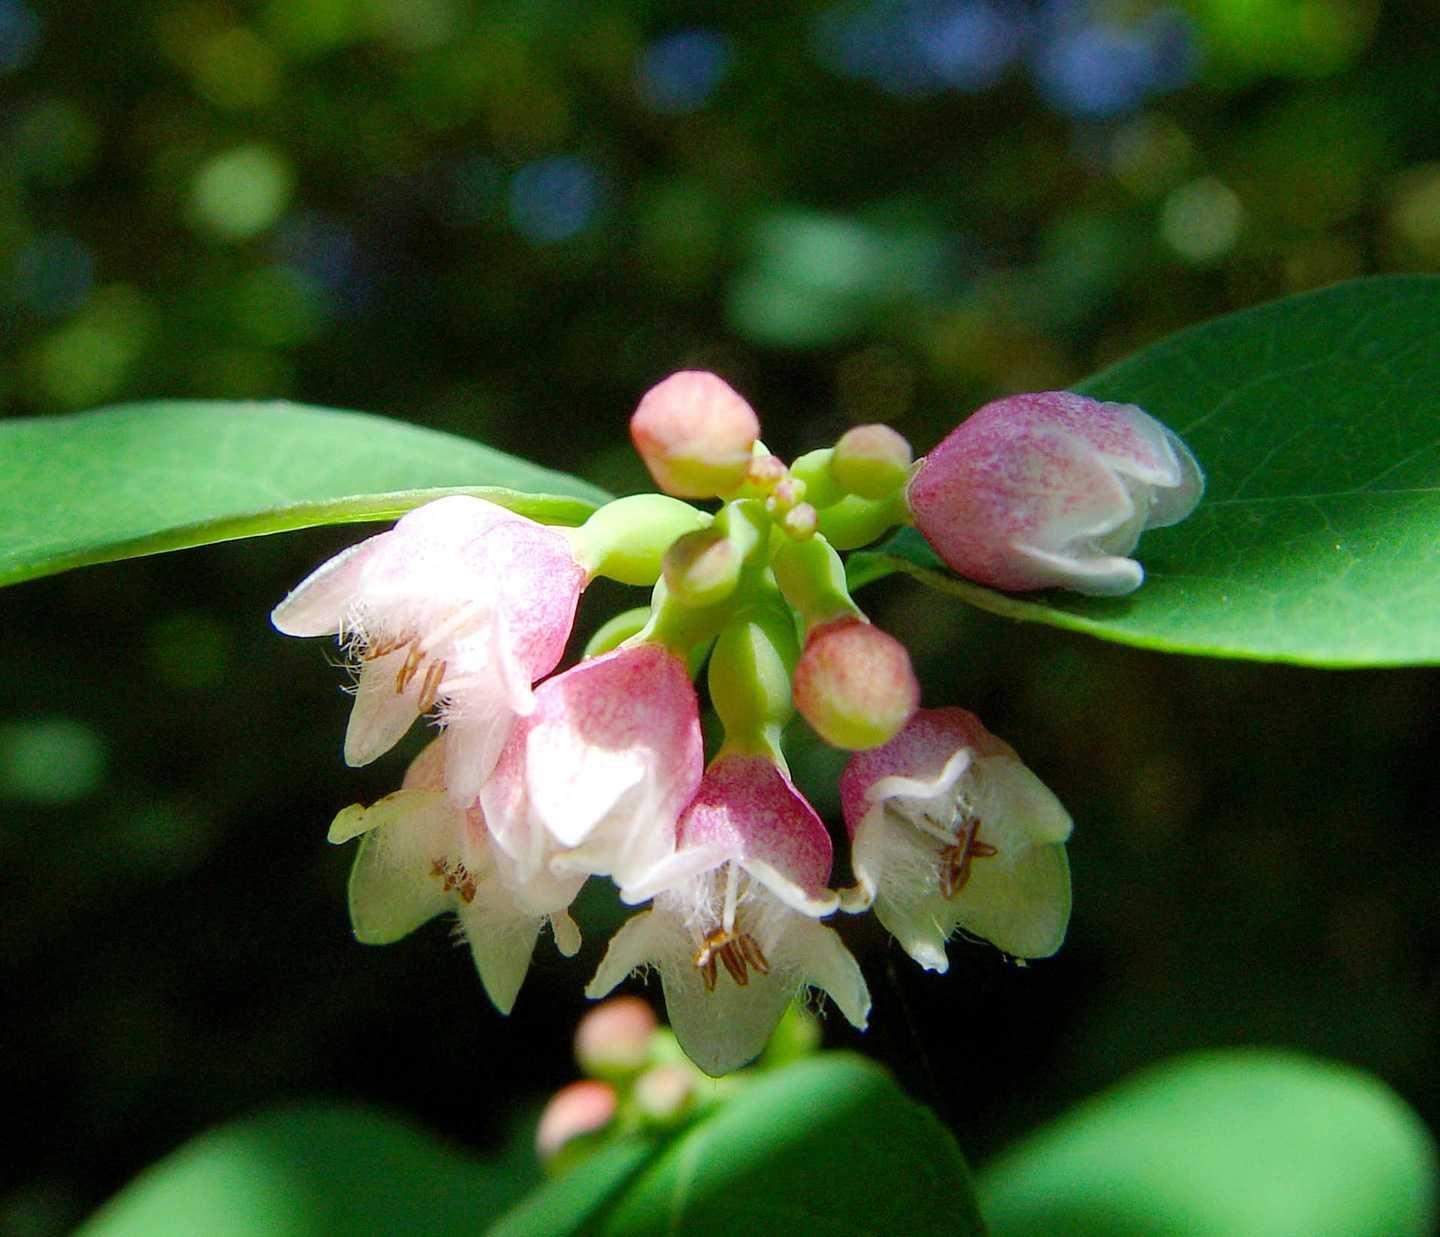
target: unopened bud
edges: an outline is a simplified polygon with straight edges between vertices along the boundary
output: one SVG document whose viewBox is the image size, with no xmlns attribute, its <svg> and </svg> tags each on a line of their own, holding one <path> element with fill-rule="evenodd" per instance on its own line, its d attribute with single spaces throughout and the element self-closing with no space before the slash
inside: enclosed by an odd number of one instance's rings
<svg viewBox="0 0 1440 1237">
<path fill-rule="evenodd" d="M 913 460 L 913 452 L 907 440 L 889 426 L 882 424 L 870 424 L 856 427 L 846 432 L 836 444 L 831 462 L 831 470 L 837 482 L 848 492 L 870 499 L 882 499 L 894 493 L 905 483 Z"/>
<path fill-rule="evenodd" d="M 907 651 L 895 638 L 861 619 L 845 618 L 816 627 L 808 637 L 794 675 L 793 688 L 795 706 L 825 742 L 840 748 L 858 751 L 880 746 L 896 735 L 918 706 L 920 691 Z"/>
<path fill-rule="evenodd" d="M 780 458 L 771 454 L 754 455 L 749 463 L 745 480 L 758 491 L 768 496 L 787 475 L 787 468 Z"/>
<path fill-rule="evenodd" d="M 1134 405 L 1101 402 L 1069 392 L 1057 391 L 1013 396 L 985 405 L 954 430 L 921 463 L 906 491 L 917 529 L 953 571 L 996 589 L 1019 590 L 1061 587 L 1096 596 L 1118 596 L 1137 589 L 1143 578 L 1142 566 L 1130 557 L 1144 529 L 1172 525 L 1185 517 L 1200 499 L 1204 484 L 1201 470 L 1187 447 L 1174 433 Z"/>
<path fill-rule="evenodd" d="M 739 579 L 743 563 L 742 555 L 734 544 L 722 531 L 713 528 L 683 536 L 674 542 L 664 556 L 663 575 L 667 589 L 674 598 L 684 604 L 695 607 L 717 604 L 733 593 Z"/>
<path fill-rule="evenodd" d="M 649 1060 L 652 1037 L 658 1024 L 651 1007 L 642 999 L 634 996 L 622 996 L 602 1003 L 587 1013 L 576 1028 L 575 1055 L 582 1070 L 593 1077 L 616 1080 L 632 1075 L 644 1067 Z"/>
<path fill-rule="evenodd" d="M 802 541 L 813 537 L 818 526 L 818 515 L 815 508 L 808 503 L 800 503 L 787 512 L 779 523 L 782 531 L 793 540 Z"/>
<path fill-rule="evenodd" d="M 632 441 L 659 487 L 668 494 L 688 498 L 709 498 L 735 491 L 744 481 L 752 463 L 752 449 L 760 430 L 757 416 L 747 402 L 717 375 L 703 371 L 681 371 L 660 382 L 643 397 L 630 422 Z"/>
<path fill-rule="evenodd" d="M 542 1162 L 549 1162 L 568 1144 L 579 1137 L 596 1132 L 608 1125 L 617 1112 L 617 1096 L 613 1087 L 604 1082 L 585 1080 L 567 1085 L 553 1096 L 542 1113 L 536 1132 L 536 1151 Z"/>
<path fill-rule="evenodd" d="M 638 1110 L 651 1120 L 660 1123 L 668 1123 L 683 1115 L 696 1096 L 697 1080 L 694 1068 L 677 1063 L 661 1063 L 648 1070 L 636 1081 L 633 1093 L 634 1102 Z"/>
<path fill-rule="evenodd" d="M 781 516 L 805 498 L 806 483 L 788 475 L 777 483 L 766 501 L 766 508 L 769 513 Z"/>
</svg>

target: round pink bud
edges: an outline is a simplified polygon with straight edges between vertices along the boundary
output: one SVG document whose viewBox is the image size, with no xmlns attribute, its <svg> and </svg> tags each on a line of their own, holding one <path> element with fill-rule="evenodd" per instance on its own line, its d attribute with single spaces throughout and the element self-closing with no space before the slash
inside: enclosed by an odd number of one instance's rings
<svg viewBox="0 0 1440 1237">
<path fill-rule="evenodd" d="M 859 618 L 845 618 L 817 626 L 809 635 L 793 676 L 795 707 L 820 736 L 835 747 L 859 751 L 885 744 L 900 730 L 919 705 L 920 691 L 906 648 L 893 637 Z"/>
<path fill-rule="evenodd" d="M 672 1121 L 684 1114 L 696 1096 L 698 1079 L 695 1069 L 674 1061 L 656 1065 L 637 1079 L 633 1094 L 636 1106 L 648 1118 L 662 1124 Z"/>
<path fill-rule="evenodd" d="M 575 1039 L 575 1054 L 581 1069 L 587 1074 L 602 1078 L 614 1079 L 629 1076 L 644 1067 L 649 1058 L 652 1038 L 658 1024 L 651 1007 L 639 997 L 623 996 L 606 1001 L 587 1013 L 578 1024 Z"/>
<path fill-rule="evenodd" d="M 1144 577 L 1140 564 L 1127 557 L 1144 529 L 1177 523 L 1195 507 L 1205 486 L 1201 470 L 1182 440 L 1135 405 L 1101 402 L 1064 391 L 1012 396 L 984 406 L 953 431 L 920 463 L 906 494 L 917 528 L 955 572 L 992 587 L 1018 591 L 1058 586 L 1097 596 L 1119 596 L 1138 587 Z"/>
<path fill-rule="evenodd" d="M 747 402 L 717 375 L 703 371 L 680 371 L 658 383 L 642 399 L 630 421 L 632 440 L 658 486 L 669 495 L 685 498 L 708 498 L 730 493 L 745 481 L 760 428 L 757 416 Z"/>
<path fill-rule="evenodd" d="M 536 1132 L 536 1151 L 542 1161 L 550 1160 L 574 1139 L 601 1130 L 614 1118 L 617 1108 L 617 1093 L 608 1083 L 585 1080 L 567 1085 L 555 1094 L 543 1110 Z"/>
<path fill-rule="evenodd" d="M 895 493 L 906 481 L 913 458 L 912 448 L 906 439 L 889 426 L 882 424 L 868 424 L 853 428 L 845 433 L 836 444 L 831 461 L 831 473 L 837 483 L 847 492 L 872 500 L 884 499 Z"/>
</svg>

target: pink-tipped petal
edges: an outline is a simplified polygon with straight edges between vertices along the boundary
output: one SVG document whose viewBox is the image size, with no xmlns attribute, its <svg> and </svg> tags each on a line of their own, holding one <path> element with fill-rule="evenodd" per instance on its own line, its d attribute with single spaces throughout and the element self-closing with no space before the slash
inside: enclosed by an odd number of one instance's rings
<svg viewBox="0 0 1440 1237">
<path fill-rule="evenodd" d="M 907 652 L 897 639 L 861 619 L 845 618 L 816 627 L 809 635 L 793 676 L 794 703 L 797 710 L 826 742 L 846 750 L 862 750 L 883 744 L 896 734 L 919 705 L 920 689 Z"/>
</svg>

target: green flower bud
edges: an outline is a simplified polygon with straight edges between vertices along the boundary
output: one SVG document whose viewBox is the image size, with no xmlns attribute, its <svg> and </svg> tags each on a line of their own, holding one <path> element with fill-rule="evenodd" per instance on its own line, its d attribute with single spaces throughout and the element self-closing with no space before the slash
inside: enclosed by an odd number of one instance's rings
<svg viewBox="0 0 1440 1237">
<path fill-rule="evenodd" d="M 802 615 L 807 631 L 819 624 L 843 617 L 861 617 L 861 612 L 850 597 L 846 584 L 844 563 L 825 537 L 817 535 L 806 540 L 777 542 L 772 555 L 771 567 L 786 600 Z"/>
<path fill-rule="evenodd" d="M 904 492 L 901 488 L 882 500 L 872 500 L 852 495 L 819 512 L 818 528 L 838 550 L 851 550 L 870 544 L 886 534 L 891 528 L 910 522 L 910 515 L 904 499 Z"/>
<path fill-rule="evenodd" d="M 844 498 L 846 492 L 837 482 L 832 472 L 833 449 L 827 448 L 810 452 L 797 458 L 790 466 L 790 474 L 806 484 L 806 500 L 818 509 L 828 507 Z"/>
<path fill-rule="evenodd" d="M 801 650 L 792 612 L 777 592 L 770 591 L 733 620 L 722 630 L 711 655 L 708 678 L 712 703 L 725 728 L 727 748 L 771 755 L 778 753 L 779 733 L 792 714 L 791 678 Z"/>
<path fill-rule="evenodd" d="M 641 631 L 650 619 L 650 607 L 644 606 L 624 611 L 614 616 L 591 636 L 584 649 L 582 659 L 589 659 L 611 651 Z"/>
<path fill-rule="evenodd" d="M 743 561 L 741 552 L 723 530 L 713 527 L 687 534 L 674 542 L 664 556 L 662 570 L 668 593 L 679 602 L 694 607 L 717 605 L 733 594 L 740 578 Z"/>
<path fill-rule="evenodd" d="M 578 529 L 568 532 L 577 557 L 592 578 L 598 574 L 628 585 L 653 585 L 661 575 L 662 556 L 674 541 L 685 534 L 709 527 L 712 516 L 677 499 L 660 494 L 643 494 L 618 499 L 600 508 Z"/>
<path fill-rule="evenodd" d="M 860 497 L 877 500 L 889 497 L 901 488 L 907 480 L 913 460 L 913 452 L 908 441 L 891 427 L 881 424 L 869 424 L 853 428 L 844 434 L 835 447 L 831 468 L 835 481 L 847 491 Z"/>
</svg>

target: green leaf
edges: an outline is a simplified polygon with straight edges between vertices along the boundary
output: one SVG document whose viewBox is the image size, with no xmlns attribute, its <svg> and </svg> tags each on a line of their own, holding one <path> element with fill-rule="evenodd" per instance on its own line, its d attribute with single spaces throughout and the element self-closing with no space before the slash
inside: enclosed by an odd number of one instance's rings
<svg viewBox="0 0 1440 1237">
<path fill-rule="evenodd" d="M 413 507 L 452 492 L 474 493 L 547 523 L 578 524 L 609 495 L 577 478 L 533 465 L 473 441 L 377 416 L 281 403 L 165 401 L 116 407 L 77 415 L 0 421 L 0 585 L 99 562 L 324 524 L 394 519 Z"/>
<path fill-rule="evenodd" d="M 1006 595 L 955 579 L 912 529 L 876 550 L 851 556 L 852 587 L 898 570 L 997 614 L 1052 624 L 1131 644 L 1179 652 L 1337 667 L 1440 663 L 1440 347 L 1440 276 L 1396 276 L 1350 282 L 1255 308 L 1188 329 L 1079 385 L 1078 390 L 1099 398 L 1137 403 L 1185 437 L 1208 474 L 1208 492 L 1198 509 L 1183 524 L 1145 534 L 1138 550 L 1147 582 L 1128 598 L 1098 600 L 1059 593 Z"/>
<path fill-rule="evenodd" d="M 831 1052 L 749 1080 L 735 1097 L 710 1109 L 678 1135 L 661 1144 L 623 1143 L 538 1191 L 496 1224 L 490 1237 L 558 1237 L 570 1233 L 599 1233 L 610 1237 L 666 1232 L 695 1237 L 733 1237 L 740 1233 L 786 1233 L 822 1236 L 903 1232 L 908 1237 L 958 1237 L 982 1231 L 967 1167 L 951 1136 L 930 1112 L 906 1097 L 883 1070 L 862 1058 Z"/>
<path fill-rule="evenodd" d="M 1436 1149 L 1419 1118 L 1380 1081 L 1347 1067 L 1276 1051 L 1243 1050 L 1186 1057 L 1144 1072 L 1081 1105 L 1020 1143 L 979 1175 L 982 1211 L 995 1237 L 1147 1237 L 1152 1234 L 1184 1234 L 1191 1237 L 1270 1237 L 1276 1233 L 1423 1235 L 1436 1223 Z"/>
<path fill-rule="evenodd" d="M 371 1237 L 376 1233 L 474 1234 L 482 1228 L 484 1218 L 510 1205 L 532 1182 L 533 1170 L 475 1163 L 435 1138 L 389 1116 L 356 1107 L 308 1106 L 255 1116 L 203 1134 L 147 1170 L 82 1226 L 77 1237 Z"/>
</svg>

